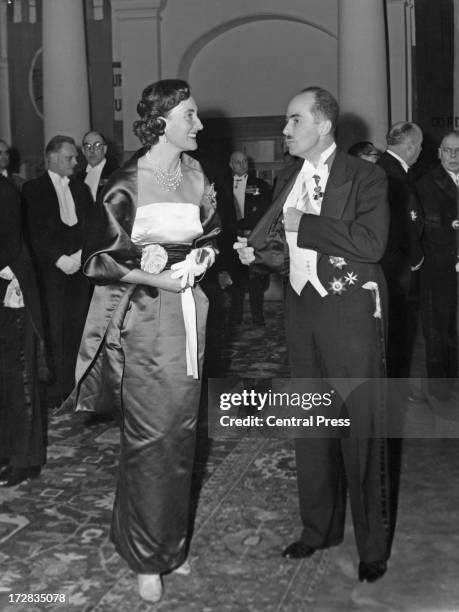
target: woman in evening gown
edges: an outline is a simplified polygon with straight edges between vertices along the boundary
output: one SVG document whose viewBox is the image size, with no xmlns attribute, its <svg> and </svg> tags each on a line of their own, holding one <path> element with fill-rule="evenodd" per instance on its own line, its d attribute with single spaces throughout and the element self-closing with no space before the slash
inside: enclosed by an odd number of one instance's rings
<svg viewBox="0 0 459 612">
<path fill-rule="evenodd" d="M 134 131 L 145 147 L 111 177 L 103 195 L 103 206 L 95 211 L 83 252 L 84 272 L 96 285 L 81 346 L 77 369 L 77 410 L 95 411 L 111 407 L 120 423 L 121 437 L 118 481 L 110 535 L 118 552 L 138 576 L 139 594 L 148 601 L 158 601 L 162 595 L 161 575 L 175 569 L 185 574 L 189 569 L 186 561 L 189 515 L 190 491 L 208 301 L 196 281 L 215 260 L 214 241 L 220 230 L 215 208 L 215 195 L 198 162 L 183 152 L 197 149 L 196 136 L 202 125 L 187 83 L 177 80 L 164 80 L 147 86 L 137 107 L 140 120 L 134 123 Z"/>
</svg>

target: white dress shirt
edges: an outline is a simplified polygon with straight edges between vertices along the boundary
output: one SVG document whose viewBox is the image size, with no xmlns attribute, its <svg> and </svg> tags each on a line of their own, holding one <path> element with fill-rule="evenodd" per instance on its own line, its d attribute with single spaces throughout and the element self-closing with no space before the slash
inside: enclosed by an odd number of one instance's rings
<svg viewBox="0 0 459 612">
<path fill-rule="evenodd" d="M 393 151 L 389 149 L 387 149 L 387 153 L 396 159 L 401 165 L 404 171 L 407 173 L 409 169 L 409 165 L 407 164 L 405 160 L 404 160 L 398 155 Z"/>
<path fill-rule="evenodd" d="M 85 182 L 89 187 L 91 191 L 94 201 L 96 201 L 97 191 L 99 184 L 102 172 L 102 171 L 107 161 L 105 157 L 100 163 L 95 166 L 87 165 L 86 169 L 86 173 Z"/>
<path fill-rule="evenodd" d="M 446 172 L 450 175 L 450 176 L 455 184 L 455 185 L 459 187 L 459 174 L 454 173 L 449 171 Z"/>
<path fill-rule="evenodd" d="M 248 176 L 247 174 L 242 176 L 234 174 L 233 179 L 233 192 L 235 200 L 236 206 L 236 212 L 237 220 L 243 219 L 245 211 L 244 209 L 245 201 L 245 195 Z"/>
<path fill-rule="evenodd" d="M 76 213 L 75 205 L 72 194 L 69 187 L 69 180 L 67 176 L 62 177 L 56 173 L 49 170 L 47 171 L 53 183 L 59 202 L 59 209 L 61 220 L 65 225 L 72 226 L 78 223 L 78 219 Z"/>
<path fill-rule="evenodd" d="M 309 161 L 305 159 L 303 165 L 289 194 L 284 205 L 284 212 L 289 207 L 294 207 L 305 213 L 320 215 L 323 196 L 329 176 L 329 168 L 326 162 L 336 149 L 336 143 L 332 143 L 321 155 L 317 167 L 313 166 Z M 309 281 L 323 298 L 328 293 L 317 276 L 317 259 L 318 253 L 314 250 L 297 247 L 298 232 L 286 232 L 286 239 L 289 247 L 290 263 L 290 283 L 298 296 Z M 320 180 L 317 184 L 313 176 L 318 176 Z M 316 189 L 320 185 L 320 196 Z"/>
</svg>

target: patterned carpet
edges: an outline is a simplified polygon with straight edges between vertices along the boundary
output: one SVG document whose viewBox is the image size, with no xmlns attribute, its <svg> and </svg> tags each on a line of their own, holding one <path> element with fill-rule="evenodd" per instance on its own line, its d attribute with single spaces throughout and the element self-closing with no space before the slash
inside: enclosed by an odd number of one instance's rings
<svg viewBox="0 0 459 612">
<path fill-rule="evenodd" d="M 388 576 L 373 585 L 359 585 L 356 579 L 357 561 L 351 526 L 348 521 L 345 544 L 301 562 L 286 561 L 279 554 L 285 544 L 298 535 L 299 525 L 293 453 L 289 441 L 251 438 L 208 440 L 204 410 L 200 429 L 194 483 L 195 521 L 190 557 L 193 570 L 191 576 L 165 576 L 165 598 L 154 607 L 139 600 L 134 575 L 114 551 L 108 537 L 117 461 L 118 431 L 113 427 L 83 428 L 82 417 L 61 409 L 50 415 L 48 463 L 40 478 L 11 489 L 0 489 L 0 608 L 2 612 L 65 610 L 83 612 L 146 612 L 153 609 L 168 612 L 321 612 L 348 611 L 379 612 L 459 612 L 459 588 L 456 577 L 459 555 L 457 520 L 459 473 L 457 440 L 406 440 L 404 451 L 398 528 Z M 282 326 L 282 305 L 276 301 L 267 304 L 267 328 L 252 328 L 248 319 L 227 337 L 223 356 L 227 375 L 258 379 L 287 375 Z M 11 601 L 20 593 L 43 594 L 41 603 Z M 64 594 L 66 603 L 46 601 L 46 594 Z"/>
</svg>

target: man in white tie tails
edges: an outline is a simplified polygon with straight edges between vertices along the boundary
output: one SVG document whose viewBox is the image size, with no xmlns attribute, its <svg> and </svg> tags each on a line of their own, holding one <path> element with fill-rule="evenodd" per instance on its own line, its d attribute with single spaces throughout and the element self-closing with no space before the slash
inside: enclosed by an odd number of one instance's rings
<svg viewBox="0 0 459 612">
<path fill-rule="evenodd" d="M 389 555 L 392 532 L 389 510 L 386 444 L 379 426 L 384 415 L 384 395 L 378 380 L 385 376 L 383 317 L 384 313 L 384 279 L 378 263 L 385 249 L 389 221 L 386 178 L 383 171 L 373 164 L 350 156 L 336 148 L 334 134 L 339 111 L 337 102 L 329 92 L 317 87 L 310 87 L 297 94 L 288 105 L 284 134 L 289 153 L 301 159 L 278 178 L 272 206 L 247 239 L 239 239 L 235 246 L 243 263 L 255 266 L 265 266 L 289 274 L 289 283 L 286 293 L 286 332 L 292 378 L 377 379 L 359 387 L 346 399 L 345 407 L 357 436 L 297 439 L 295 443 L 300 509 L 303 528 L 300 538 L 285 549 L 282 555 L 293 560 L 310 556 L 317 550 L 337 545 L 343 540 L 347 488 L 349 495 L 359 559 L 359 580 L 373 582 L 385 574 Z"/>
<path fill-rule="evenodd" d="M 249 172 L 249 162 L 246 154 L 241 151 L 233 151 L 230 161 L 233 201 L 227 204 L 234 209 L 226 212 L 225 217 L 233 221 L 228 224 L 233 235 L 233 240 L 239 235 L 246 236 L 254 228 L 271 204 L 271 188 L 266 182 L 255 176 L 254 172 Z M 265 270 L 261 273 L 256 273 L 241 264 L 239 258 L 235 256 L 230 271 L 233 283 L 231 291 L 230 325 L 237 325 L 242 322 L 245 293 L 249 293 L 251 315 L 253 323 L 260 326 L 265 325 L 264 316 L 264 293 L 269 287 L 269 272 Z"/>
<path fill-rule="evenodd" d="M 84 170 L 79 173 L 76 178 L 85 182 L 90 189 L 95 203 L 100 197 L 103 189 L 107 183 L 108 179 L 118 166 L 112 158 L 107 157 L 108 146 L 103 135 L 99 132 L 95 131 L 89 131 L 83 136 L 82 143 L 82 150 L 87 164 Z"/>
<path fill-rule="evenodd" d="M 77 150 L 73 139 L 66 136 L 54 136 L 45 149 L 48 170 L 41 176 L 24 184 L 23 191 L 31 248 L 37 265 L 47 326 L 48 354 L 54 380 L 48 391 L 47 401 L 49 405 L 58 405 L 73 388 L 76 357 L 89 304 L 91 287 L 81 272 L 81 251 L 83 240 L 84 227 L 93 203 L 88 186 L 70 178 L 77 163 Z"/>
</svg>

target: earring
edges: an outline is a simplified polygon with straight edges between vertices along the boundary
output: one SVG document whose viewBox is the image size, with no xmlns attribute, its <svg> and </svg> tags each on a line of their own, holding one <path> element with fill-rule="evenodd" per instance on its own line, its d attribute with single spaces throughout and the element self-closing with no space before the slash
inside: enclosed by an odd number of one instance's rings
<svg viewBox="0 0 459 612">
<path fill-rule="evenodd" d="M 163 141 L 165 144 L 169 142 L 168 141 L 166 134 L 164 132 L 164 139 Z"/>
</svg>

